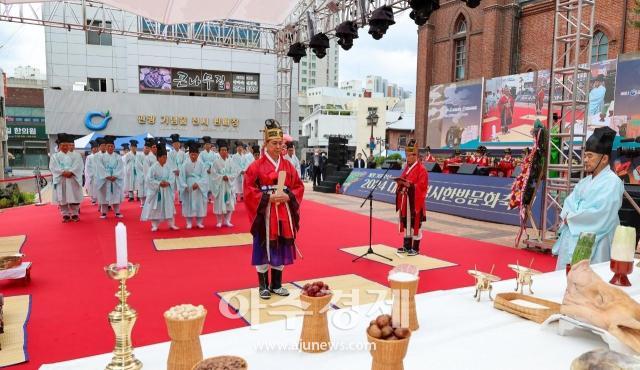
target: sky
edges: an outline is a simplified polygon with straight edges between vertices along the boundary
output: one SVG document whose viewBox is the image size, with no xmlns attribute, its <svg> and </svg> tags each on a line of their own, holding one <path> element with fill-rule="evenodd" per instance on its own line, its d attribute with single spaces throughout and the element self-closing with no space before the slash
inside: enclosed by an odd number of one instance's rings
<svg viewBox="0 0 640 370">
<path fill-rule="evenodd" d="M 348 51 L 340 50 L 340 81 L 353 80 L 360 80 L 364 81 L 367 75 L 380 75 L 391 83 L 397 83 L 406 90 L 415 92 L 417 53 L 417 27 L 408 16 L 408 11 L 397 16 L 396 24 L 390 27 L 385 36 L 380 40 L 374 40 L 368 33 L 368 27 L 359 30 L 359 38 L 354 41 L 354 46 Z M 0 67 L 11 76 L 16 66 L 29 65 L 37 67 L 44 73 L 46 69 L 44 31 L 43 27 L 14 23 L 0 22 Z"/>
</svg>

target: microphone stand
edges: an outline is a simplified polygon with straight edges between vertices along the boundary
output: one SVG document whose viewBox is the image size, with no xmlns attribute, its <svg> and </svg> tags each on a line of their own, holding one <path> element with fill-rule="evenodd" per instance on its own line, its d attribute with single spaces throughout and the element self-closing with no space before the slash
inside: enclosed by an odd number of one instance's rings
<svg viewBox="0 0 640 370">
<path fill-rule="evenodd" d="M 369 219 L 369 247 L 367 251 L 363 254 L 359 256 L 352 260 L 352 263 L 366 256 L 371 254 L 389 260 L 387 261 L 392 261 L 392 259 L 388 257 L 382 255 L 375 252 L 372 247 L 372 224 L 373 204 L 372 206 L 373 198 L 373 194 L 375 190 L 376 190 L 382 179 L 384 179 L 386 175 L 391 168 L 391 166 L 388 166 L 382 176 L 375 184 L 370 192 L 361 205 L 360 208 L 362 208 L 369 199 L 369 206 L 370 210 Z"/>
</svg>

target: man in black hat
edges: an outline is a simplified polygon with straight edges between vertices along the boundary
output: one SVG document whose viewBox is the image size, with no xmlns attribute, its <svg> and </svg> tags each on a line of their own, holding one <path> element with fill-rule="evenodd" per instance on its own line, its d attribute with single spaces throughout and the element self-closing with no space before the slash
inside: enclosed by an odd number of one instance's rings
<svg viewBox="0 0 640 370">
<path fill-rule="evenodd" d="M 215 160 L 219 157 L 218 153 L 213 152 L 212 147 L 212 138 L 208 136 L 203 136 L 202 138 L 204 150 L 199 154 L 198 159 L 199 162 L 203 163 L 208 179 L 208 184 L 207 188 L 208 192 L 207 198 L 210 199 L 212 193 L 211 190 L 213 187 L 213 185 L 211 173 L 211 169 Z"/>
<path fill-rule="evenodd" d="M 446 159 L 443 163 L 443 167 L 442 172 L 445 173 L 456 173 L 458 169 L 460 164 L 463 163 L 463 158 L 462 158 L 460 149 L 455 149 L 452 157 L 448 159 Z M 454 166 L 449 166 L 452 165 Z"/>
<path fill-rule="evenodd" d="M 124 157 L 128 154 L 130 150 L 129 143 L 122 143 L 121 145 L 122 151 L 120 153 L 124 161 Z"/>
<path fill-rule="evenodd" d="M 515 168 L 515 161 L 512 156 L 512 152 L 511 148 L 506 148 L 504 151 L 504 155 L 498 163 L 495 169 L 491 170 L 490 176 L 511 177 L 512 172 Z"/>
<path fill-rule="evenodd" d="M 219 150 L 220 157 L 215 160 L 211 170 L 211 174 L 213 185 L 212 192 L 215 199 L 213 208 L 217 218 L 216 227 L 220 228 L 223 224 L 228 227 L 232 227 L 231 219 L 232 214 L 235 209 L 236 200 L 233 182 L 238 175 L 240 170 L 231 159 L 228 152 L 229 147 L 226 140 L 219 139 L 217 142 Z"/>
<path fill-rule="evenodd" d="M 427 146 L 426 149 L 426 153 L 425 157 L 423 161 L 425 163 L 437 162 L 436 158 L 432 155 L 430 146 Z"/>
<path fill-rule="evenodd" d="M 147 185 L 147 177 L 149 170 L 153 165 L 157 161 L 155 153 L 157 150 L 156 143 L 154 138 L 145 138 L 142 160 L 142 174 L 141 178 L 140 191 L 138 196 L 141 200 L 141 207 L 143 207 L 146 199 Z"/>
<path fill-rule="evenodd" d="M 175 211 L 174 196 L 174 191 L 171 187 L 171 182 L 174 177 L 173 173 L 168 164 L 167 157 L 166 144 L 163 139 L 158 139 L 153 146 L 157 156 L 157 161 L 149 168 L 146 180 L 146 197 L 141 217 L 141 221 L 152 221 L 152 232 L 157 231 L 161 222 L 167 222 L 171 230 L 178 230 L 174 220 Z"/>
<path fill-rule="evenodd" d="M 181 149 L 180 138 L 180 134 L 172 134 L 170 137 L 173 149 L 174 150 L 168 153 L 168 163 L 174 174 L 174 179 L 172 185 L 172 189 L 177 193 L 178 186 L 179 182 L 179 175 L 180 169 L 182 165 L 186 160 L 187 154 Z"/>
<path fill-rule="evenodd" d="M 105 136 L 107 152 L 100 156 L 96 164 L 96 180 L 97 198 L 100 205 L 100 210 L 101 214 L 100 218 L 105 219 L 109 208 L 112 207 L 117 218 L 123 217 L 120 211 L 120 205 L 124 197 L 124 163 L 120 155 L 115 153 L 115 137 L 111 136 Z"/>
<path fill-rule="evenodd" d="M 486 154 L 487 153 L 487 149 L 486 147 L 481 145 L 482 146 L 478 146 L 475 154 L 471 156 L 467 159 L 467 163 L 477 164 L 480 167 L 485 167 L 489 165 L 489 160 Z"/>
<path fill-rule="evenodd" d="M 199 154 L 199 143 L 192 141 L 186 143 L 189 153 L 189 157 L 180 169 L 181 175 L 179 178 L 179 188 L 180 198 L 182 205 L 182 214 L 186 220 L 186 229 L 192 229 L 192 220 L 196 222 L 196 227 L 200 229 L 204 228 L 203 221 L 207 213 L 209 176 L 207 172 L 207 168 L 205 164 L 198 160 Z"/>
<path fill-rule="evenodd" d="M 96 204 L 96 196 L 95 191 L 93 188 L 95 172 L 95 164 L 96 154 L 98 153 L 99 149 L 98 150 L 99 145 L 96 140 L 92 140 L 89 142 L 91 147 L 91 152 L 85 159 L 84 174 L 85 180 L 84 187 L 92 202 L 92 204 Z"/>
<path fill-rule="evenodd" d="M 134 139 L 129 141 L 131 149 L 123 158 L 125 167 L 125 194 L 128 195 L 129 202 L 133 202 L 135 193 L 137 193 L 138 201 L 140 201 L 142 190 L 143 165 L 144 155 L 137 151 L 138 141 Z"/>
<path fill-rule="evenodd" d="M 608 127 L 596 128 L 593 135 L 588 138 L 583 155 L 585 170 L 589 175 L 581 180 L 565 200 L 560 216 L 563 222 L 559 230 L 560 236 L 553 248 L 553 253 L 558 255 L 557 269 L 564 269 L 570 262 L 580 234 L 584 232 L 592 232 L 596 234 L 594 249 L 591 255 L 591 263 L 607 262 L 610 258 L 610 250 L 615 230 L 619 223 L 618 213 L 621 206 L 624 189 L 622 181 L 610 168 L 610 157 L 616 132 Z"/>
<path fill-rule="evenodd" d="M 255 145 L 253 146 L 252 147 L 252 152 L 254 159 L 254 161 L 259 159 L 261 154 L 260 146 L 259 145 Z"/>
<path fill-rule="evenodd" d="M 53 203 L 58 204 L 63 218 L 63 222 L 78 221 L 79 206 L 83 197 L 82 186 L 83 164 L 80 156 L 76 156 L 69 151 L 72 140 L 71 135 L 63 134 L 58 134 L 58 141 L 59 151 L 51 155 L 50 164 L 50 168 L 53 178 Z"/>
</svg>

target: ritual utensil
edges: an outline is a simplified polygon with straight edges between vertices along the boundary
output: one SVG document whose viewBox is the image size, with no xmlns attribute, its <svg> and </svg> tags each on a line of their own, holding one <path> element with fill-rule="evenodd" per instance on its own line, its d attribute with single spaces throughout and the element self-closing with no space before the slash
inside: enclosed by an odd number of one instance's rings
<svg viewBox="0 0 640 370">
<path fill-rule="evenodd" d="M 488 273 L 477 270 L 477 266 L 476 268 L 475 265 L 473 270 L 467 270 L 468 274 L 475 278 L 476 282 L 475 287 L 475 293 L 473 297 L 479 302 L 481 298 L 481 291 L 488 291 L 488 293 L 490 300 L 494 300 L 491 296 L 492 288 L 492 283 L 496 282 L 501 280 L 501 278 L 492 274 L 494 269 L 495 265 L 493 265 L 491 271 Z"/>
<path fill-rule="evenodd" d="M 610 268 L 614 275 L 608 283 L 621 286 L 632 286 L 627 276 L 633 271 L 633 263 L 635 252 L 635 241 L 636 235 L 634 227 L 628 227 L 618 225 L 615 231 L 614 237 L 611 248 L 611 253 Z"/>
<path fill-rule="evenodd" d="M 136 275 L 139 269 L 139 264 L 128 263 L 126 267 L 117 267 L 116 263 L 105 267 L 105 271 L 110 278 L 119 281 L 119 290 L 115 295 L 119 301 L 118 305 L 108 314 L 109 321 L 115 334 L 116 343 L 113 353 L 113 358 L 105 370 L 138 370 L 142 368 L 142 363 L 134 356 L 131 338 L 131 333 L 137 317 L 137 312 L 127 304 L 127 299 L 130 294 L 127 290 L 126 285 L 126 281 Z"/>
<path fill-rule="evenodd" d="M 520 294 L 524 294 L 524 287 L 528 286 L 530 294 L 535 294 L 532 290 L 532 276 L 535 275 L 541 274 L 541 272 L 537 270 L 531 268 L 533 263 L 533 259 L 532 259 L 529 267 L 521 266 L 518 261 L 515 265 L 513 264 L 509 264 L 508 267 L 514 271 L 517 275 L 516 283 L 517 283 L 515 290 L 516 291 L 520 290 Z"/>
<path fill-rule="evenodd" d="M 172 318 L 165 314 L 164 316 L 171 342 L 169 354 L 167 362 L 167 370 L 190 370 L 198 363 L 203 360 L 203 354 L 199 337 L 202 331 L 207 312 L 205 309 L 203 315 L 190 319 L 181 320 Z"/>
<path fill-rule="evenodd" d="M 303 352 L 314 353 L 324 352 L 330 349 L 331 344 L 328 325 L 327 313 L 333 295 L 330 294 L 318 297 L 312 297 L 305 294 L 300 294 L 300 301 L 306 303 L 306 307 L 303 307 L 305 314 L 303 320 L 303 325 L 300 338 L 300 347 Z"/>
<path fill-rule="evenodd" d="M 399 323 L 399 328 L 408 328 L 413 332 L 419 328 L 415 300 L 415 295 L 417 291 L 419 279 L 418 275 L 419 271 L 416 266 L 404 264 L 396 267 L 390 271 L 388 278 L 390 287 L 393 295 L 392 320 L 395 323 Z"/>
<path fill-rule="evenodd" d="M 406 355 L 409 343 L 410 337 L 394 340 L 388 340 L 375 338 L 367 334 L 367 339 L 370 344 L 370 351 L 372 358 L 372 363 L 371 370 L 404 370 L 403 361 Z"/>
</svg>

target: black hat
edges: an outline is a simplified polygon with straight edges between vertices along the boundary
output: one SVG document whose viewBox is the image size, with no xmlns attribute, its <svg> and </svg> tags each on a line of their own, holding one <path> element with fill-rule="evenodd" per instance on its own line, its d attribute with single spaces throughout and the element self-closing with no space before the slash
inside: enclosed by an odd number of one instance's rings
<svg viewBox="0 0 640 370">
<path fill-rule="evenodd" d="M 106 142 L 104 138 L 105 137 L 100 137 L 95 140 L 99 147 L 99 145 L 107 144 L 106 143 Z"/>
<path fill-rule="evenodd" d="M 505 154 L 511 154 L 512 152 L 511 148 L 506 148 L 504 151 Z"/>
<path fill-rule="evenodd" d="M 611 155 L 614 140 L 617 132 L 608 127 L 600 127 L 595 129 L 593 134 L 588 138 L 586 143 L 585 150 L 586 151 L 602 154 Z"/>
<path fill-rule="evenodd" d="M 236 147 L 243 147 L 244 149 L 244 144 L 240 141 L 236 141 L 235 144 Z"/>
<path fill-rule="evenodd" d="M 258 145 L 253 145 L 252 148 L 254 153 L 259 153 L 260 151 L 260 146 Z"/>
<path fill-rule="evenodd" d="M 477 152 L 482 153 L 486 153 L 487 149 L 486 147 L 481 145 L 480 147 L 479 145 L 476 151 Z"/>
<path fill-rule="evenodd" d="M 104 137 L 104 139 L 106 144 L 114 144 L 116 137 L 111 135 L 108 135 Z"/>
<path fill-rule="evenodd" d="M 172 143 L 179 142 L 180 136 L 179 134 L 173 134 L 171 135 L 170 136 L 170 140 L 171 138 Z"/>
<path fill-rule="evenodd" d="M 192 141 L 190 141 L 185 144 L 185 146 L 189 148 L 188 149 L 189 153 L 199 153 L 199 149 L 200 145 L 198 142 Z"/>
<path fill-rule="evenodd" d="M 167 143 L 163 140 L 165 139 L 158 139 L 155 144 L 157 148 L 156 157 L 160 157 L 165 156 L 167 155 L 166 144 Z"/>
<path fill-rule="evenodd" d="M 553 113 L 552 117 L 554 121 L 556 121 L 560 118 L 559 117 L 558 113 Z"/>
<path fill-rule="evenodd" d="M 129 148 L 129 144 L 125 143 L 122 143 L 121 145 L 122 149 L 128 150 Z"/>
<path fill-rule="evenodd" d="M 133 147 L 137 147 L 139 142 L 137 140 L 133 139 L 131 140 L 129 140 L 130 146 Z"/>
<path fill-rule="evenodd" d="M 202 139 L 203 143 L 208 144 L 206 143 L 211 143 L 211 137 L 209 136 L 203 136 Z"/>
<path fill-rule="evenodd" d="M 223 147 L 228 149 L 228 144 L 227 140 L 222 139 L 218 139 L 216 142 L 218 149 L 224 148 Z"/>
<path fill-rule="evenodd" d="M 57 144 L 68 143 L 74 142 L 71 136 L 65 133 L 59 133 L 57 136 Z"/>
<path fill-rule="evenodd" d="M 454 155 L 461 155 L 461 150 L 459 149 L 455 149 L 454 151 Z"/>
<path fill-rule="evenodd" d="M 603 74 L 599 74 L 596 78 L 595 81 L 603 82 L 605 80 L 605 76 Z"/>
<path fill-rule="evenodd" d="M 431 150 L 430 146 L 428 146 L 425 148 L 427 149 L 425 150 L 430 152 Z"/>
<path fill-rule="evenodd" d="M 89 143 L 91 148 L 95 148 L 99 146 L 98 142 L 95 140 L 90 140 Z"/>
<path fill-rule="evenodd" d="M 286 145 L 287 149 L 293 148 L 295 147 L 293 142 L 288 142 Z"/>
<path fill-rule="evenodd" d="M 145 138 L 144 142 L 144 146 L 151 148 L 154 144 L 155 146 L 155 142 L 154 138 Z"/>
</svg>

